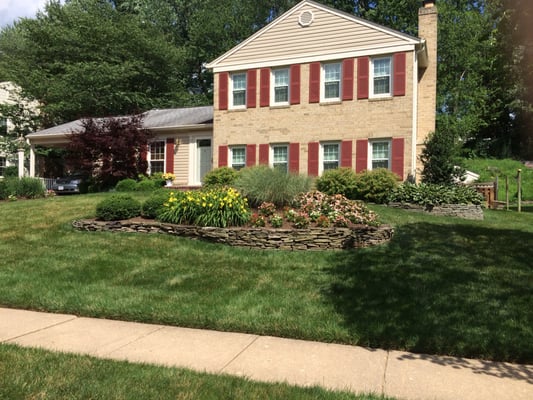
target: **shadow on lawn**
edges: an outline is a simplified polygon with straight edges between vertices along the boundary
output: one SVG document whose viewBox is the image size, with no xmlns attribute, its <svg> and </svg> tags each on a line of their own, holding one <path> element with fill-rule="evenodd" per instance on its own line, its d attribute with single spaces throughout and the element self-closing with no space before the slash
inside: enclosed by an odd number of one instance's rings
<svg viewBox="0 0 533 400">
<path fill-rule="evenodd" d="M 419 223 L 397 227 L 395 237 L 388 245 L 337 254 L 330 271 L 334 277 L 334 282 L 327 290 L 327 294 L 353 335 L 359 337 L 359 344 L 370 347 L 405 350 L 417 353 L 444 354 L 454 357 L 464 357 L 525 363 L 533 363 L 533 315 L 532 286 L 533 234 L 514 230 L 498 230 L 464 224 L 448 225 Z M 501 376 L 509 373 L 502 369 Z M 524 379 L 532 380 L 531 374 Z"/>
</svg>

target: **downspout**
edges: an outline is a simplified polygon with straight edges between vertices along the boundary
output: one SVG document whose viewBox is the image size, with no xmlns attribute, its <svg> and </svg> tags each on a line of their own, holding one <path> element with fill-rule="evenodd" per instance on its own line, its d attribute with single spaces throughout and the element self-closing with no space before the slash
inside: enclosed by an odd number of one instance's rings
<svg viewBox="0 0 533 400">
<path fill-rule="evenodd" d="M 416 168 L 418 127 L 418 87 L 419 83 L 418 70 L 418 55 L 424 51 L 425 51 L 425 41 L 423 41 L 420 49 L 413 52 L 414 56 L 413 65 L 413 110 L 412 123 L 413 127 L 412 132 L 412 143 L 411 150 L 412 148 L 411 161 L 411 173 L 412 177 L 416 180 Z"/>
</svg>

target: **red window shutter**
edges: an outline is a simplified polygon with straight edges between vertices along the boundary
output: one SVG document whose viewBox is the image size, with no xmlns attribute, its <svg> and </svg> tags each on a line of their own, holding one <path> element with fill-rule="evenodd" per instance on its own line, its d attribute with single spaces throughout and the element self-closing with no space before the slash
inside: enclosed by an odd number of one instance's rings
<svg viewBox="0 0 533 400">
<path fill-rule="evenodd" d="M 262 165 L 269 165 L 269 157 L 270 149 L 268 144 L 260 144 L 259 147 L 259 164 Z"/>
<path fill-rule="evenodd" d="M 221 167 L 228 166 L 228 146 L 226 145 L 220 145 L 218 149 L 218 167 Z"/>
<path fill-rule="evenodd" d="M 290 66 L 290 105 L 300 104 L 300 89 L 301 69 L 300 64 Z"/>
<path fill-rule="evenodd" d="M 256 106 L 256 98 L 257 76 L 257 72 L 254 68 L 253 70 L 249 70 L 247 73 L 247 89 L 246 94 L 247 98 L 246 102 L 247 108 L 255 108 Z"/>
<path fill-rule="evenodd" d="M 229 74 L 226 72 L 222 72 L 220 73 L 219 74 L 219 83 L 218 87 L 219 91 L 218 95 L 219 105 L 219 110 L 227 110 L 228 108 L 228 90 Z"/>
<path fill-rule="evenodd" d="M 250 144 L 246 146 L 246 166 L 255 166 L 256 164 L 256 145 L 254 144 Z"/>
<path fill-rule="evenodd" d="M 309 143 L 308 144 L 308 175 L 311 176 L 318 176 L 319 168 L 319 142 L 311 142 Z"/>
<path fill-rule="evenodd" d="M 140 150 L 140 157 L 143 162 L 147 161 L 148 149 L 148 145 L 144 144 L 145 145 L 141 145 Z"/>
<path fill-rule="evenodd" d="M 368 163 L 368 139 L 356 140 L 356 172 L 360 172 L 367 169 Z"/>
<path fill-rule="evenodd" d="M 298 143 L 290 143 L 289 148 L 289 162 L 288 169 L 290 173 L 298 174 L 299 172 L 299 168 L 300 148 L 300 144 Z"/>
<path fill-rule="evenodd" d="M 166 161 L 165 172 L 175 173 L 174 172 L 174 153 L 175 139 L 173 138 L 167 138 L 166 141 Z"/>
<path fill-rule="evenodd" d="M 406 89 L 406 52 L 394 54 L 393 63 L 393 96 L 404 96 Z"/>
<path fill-rule="evenodd" d="M 357 99 L 367 99 L 369 90 L 369 57 L 359 57 L 357 64 Z"/>
<path fill-rule="evenodd" d="M 398 175 L 400 179 L 404 179 L 404 138 L 392 138 L 392 149 L 391 153 L 392 157 L 391 164 L 391 170 Z"/>
<path fill-rule="evenodd" d="M 353 100 L 354 78 L 354 59 L 347 59 L 343 61 L 342 72 L 343 76 L 342 89 L 342 100 L 348 101 L 349 100 Z"/>
<path fill-rule="evenodd" d="M 309 103 L 318 103 L 320 100 L 320 74 L 321 68 L 319 62 L 310 63 L 309 93 Z"/>
<path fill-rule="evenodd" d="M 270 104 L 270 68 L 265 68 L 260 70 L 260 107 L 268 107 Z"/>
<path fill-rule="evenodd" d="M 352 168 L 352 149 L 353 143 L 350 139 L 346 141 L 342 141 L 341 144 L 341 167 L 347 167 Z"/>
</svg>

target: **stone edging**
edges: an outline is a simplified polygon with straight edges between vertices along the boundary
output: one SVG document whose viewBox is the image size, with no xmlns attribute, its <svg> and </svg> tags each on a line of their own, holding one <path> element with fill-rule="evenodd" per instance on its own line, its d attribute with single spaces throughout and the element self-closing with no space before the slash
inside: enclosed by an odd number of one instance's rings
<svg viewBox="0 0 533 400">
<path fill-rule="evenodd" d="M 473 220 L 483 220 L 484 218 L 482 207 L 479 205 L 468 204 L 470 205 L 460 204 L 445 204 L 437 206 L 412 204 L 413 203 L 389 203 L 388 207 L 403 209 L 413 211 L 426 212 L 434 215 L 455 217 Z"/>
<path fill-rule="evenodd" d="M 393 228 L 387 225 L 376 227 L 364 226 L 352 228 L 324 228 L 290 229 L 249 228 L 235 227 L 224 228 L 208 227 L 202 227 L 162 223 L 155 221 L 111 221 L 77 220 L 72 223 L 74 228 L 84 231 L 100 231 L 123 232 L 152 233 L 160 233 L 193 238 L 198 238 L 217 243 L 222 243 L 234 246 L 263 249 L 304 250 L 322 250 L 343 249 L 367 247 L 386 243 L 392 238 Z"/>
</svg>

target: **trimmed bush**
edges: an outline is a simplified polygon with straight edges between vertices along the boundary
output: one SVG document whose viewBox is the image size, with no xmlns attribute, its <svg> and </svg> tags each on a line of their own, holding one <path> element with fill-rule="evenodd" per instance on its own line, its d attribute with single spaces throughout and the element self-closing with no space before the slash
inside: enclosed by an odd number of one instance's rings
<svg viewBox="0 0 533 400">
<path fill-rule="evenodd" d="M 265 202 L 269 202 L 278 207 L 282 207 L 290 204 L 297 195 L 308 191 L 312 184 L 312 179 L 308 177 L 298 175 L 288 174 L 281 170 L 264 166 L 257 166 L 242 169 L 239 173 L 234 186 L 242 192 L 248 199 L 250 205 L 256 207 Z"/>
<path fill-rule="evenodd" d="M 18 197 L 31 199 L 43 197 L 45 196 L 46 189 L 43 183 L 40 179 L 36 178 L 27 177 L 23 177 L 17 180 L 15 194 Z"/>
<path fill-rule="evenodd" d="M 142 204 L 141 211 L 141 216 L 144 218 L 153 219 L 157 219 L 160 213 L 165 209 L 164 205 L 169 199 L 170 192 L 165 189 L 159 189 L 151 194 L 149 198 Z"/>
<path fill-rule="evenodd" d="M 123 194 L 116 195 L 113 195 L 99 202 L 96 207 L 96 218 L 105 221 L 113 221 L 127 219 L 140 216 L 141 212 L 141 206 L 140 202 L 129 195 Z"/>
<path fill-rule="evenodd" d="M 13 192 L 13 191 L 10 179 L 0 179 L 0 200 L 6 200 Z"/>
<path fill-rule="evenodd" d="M 250 219 L 250 214 L 247 201 L 239 192 L 232 188 L 214 188 L 200 191 L 178 192 L 180 193 L 171 192 L 167 202 L 165 204 L 165 209 L 159 214 L 159 219 L 164 222 L 179 224 L 188 224 L 192 225 L 217 227 L 238 226 L 245 224 Z"/>
<path fill-rule="evenodd" d="M 462 185 L 448 185 L 428 184 L 422 183 L 418 184 L 412 184 L 406 183 L 399 186 L 390 194 L 389 199 L 390 202 L 408 203 L 422 205 L 429 205 L 458 204 L 469 204 L 480 205 L 483 201 L 483 196 L 474 189 L 470 187 Z"/>
<path fill-rule="evenodd" d="M 317 190 L 330 195 L 340 194 L 350 199 L 354 198 L 357 181 L 356 173 L 350 168 L 338 168 L 336 169 L 328 170 L 323 173 L 322 176 L 316 179 L 315 183 Z"/>
<path fill-rule="evenodd" d="M 137 187 L 137 182 L 133 179 L 129 178 L 120 181 L 116 184 L 115 189 L 118 192 L 128 192 L 135 191 Z"/>
<path fill-rule="evenodd" d="M 399 184 L 397 175 L 387 169 L 381 168 L 369 171 L 364 171 L 356 175 L 357 180 L 353 198 L 357 200 L 362 200 L 366 202 L 370 202 L 380 204 L 386 203 L 390 194 Z"/>
<path fill-rule="evenodd" d="M 138 182 L 137 182 L 136 186 L 136 190 L 142 192 L 148 192 L 153 191 L 162 186 L 157 182 L 154 180 L 152 180 L 145 179 Z"/>
<path fill-rule="evenodd" d="M 203 184 L 205 187 L 222 186 L 232 186 L 237 178 L 238 172 L 232 168 L 226 167 L 221 167 L 213 170 L 209 172 L 204 176 L 203 180 Z"/>
</svg>

